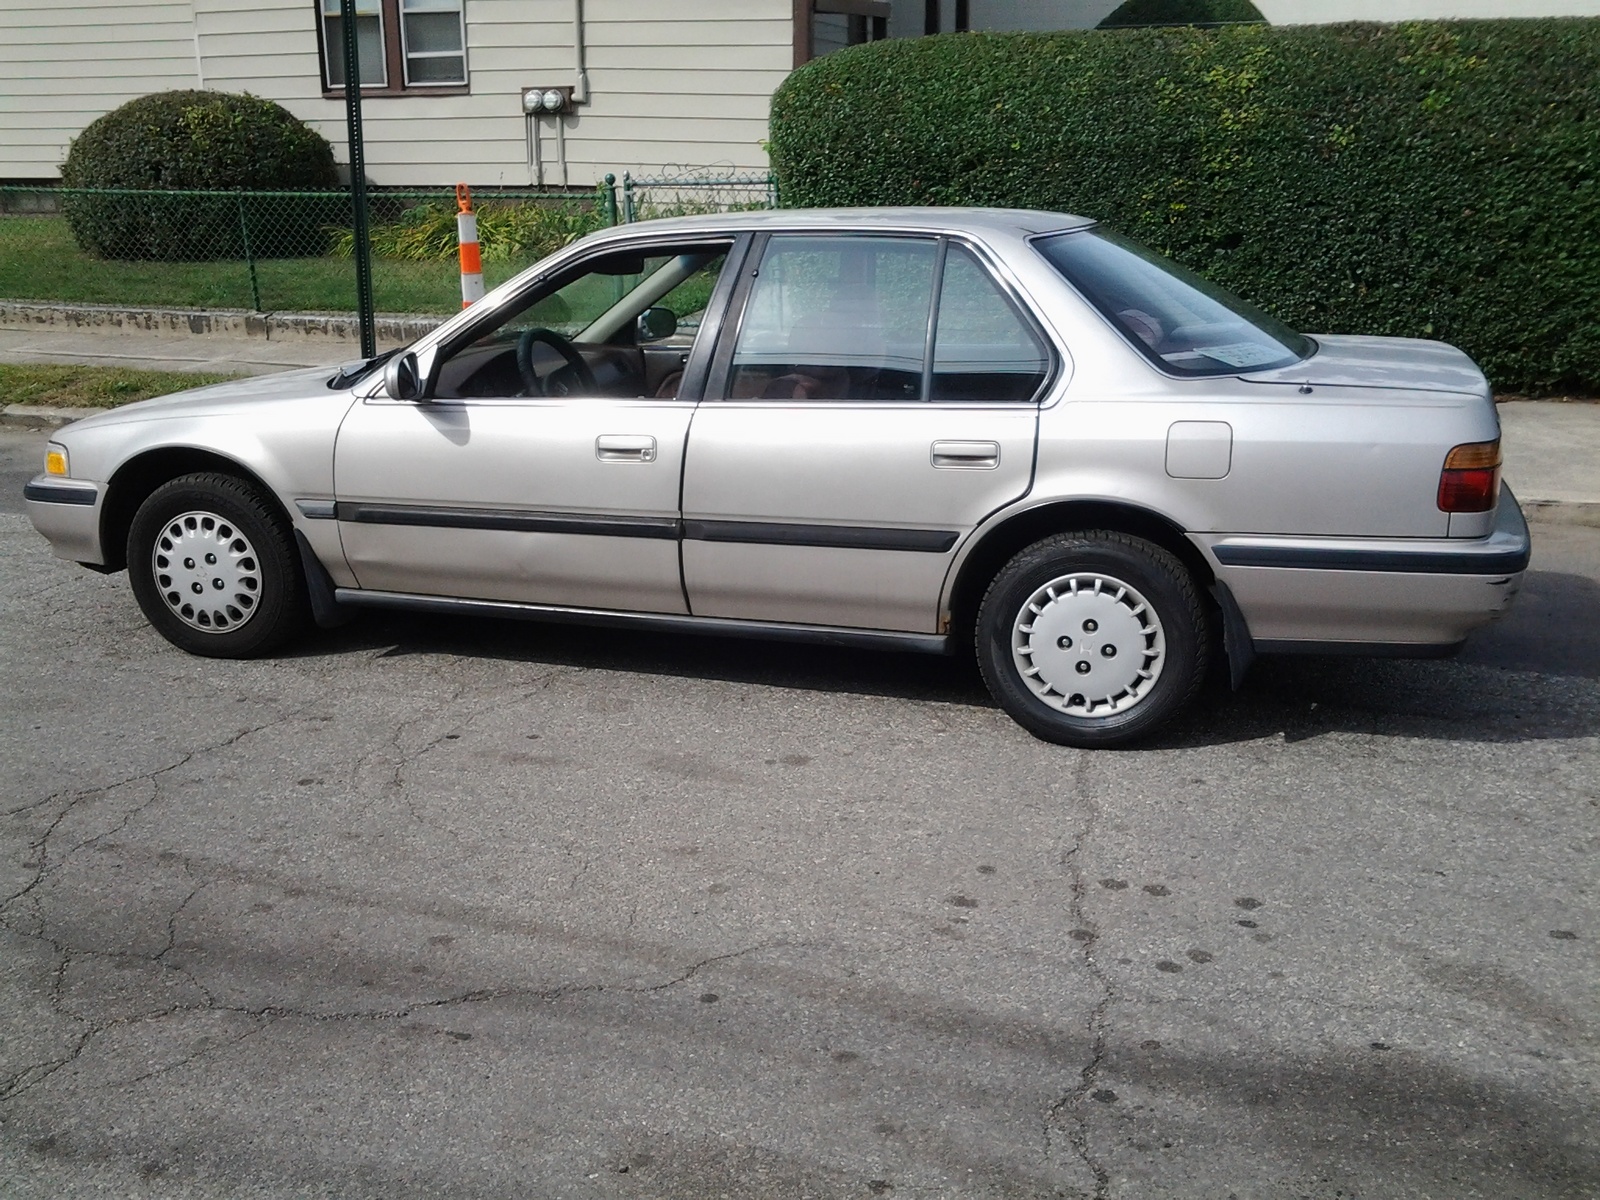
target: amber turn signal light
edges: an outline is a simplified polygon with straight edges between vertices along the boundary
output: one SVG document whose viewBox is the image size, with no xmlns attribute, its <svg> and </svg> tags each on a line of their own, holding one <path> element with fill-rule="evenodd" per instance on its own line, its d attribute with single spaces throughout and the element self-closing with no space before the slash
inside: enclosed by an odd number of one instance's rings
<svg viewBox="0 0 1600 1200">
<path fill-rule="evenodd" d="M 1476 513 L 1491 511 L 1497 502 L 1502 462 L 1499 439 L 1487 442 L 1471 443 L 1455 446 L 1447 456 L 1441 473 L 1437 501 L 1438 508 L 1447 513 Z"/>
</svg>

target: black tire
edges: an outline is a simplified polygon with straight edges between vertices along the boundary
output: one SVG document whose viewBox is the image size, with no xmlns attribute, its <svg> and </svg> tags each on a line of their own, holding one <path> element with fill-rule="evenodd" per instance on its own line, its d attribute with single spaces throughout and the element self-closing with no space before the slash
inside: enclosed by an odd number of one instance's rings
<svg viewBox="0 0 1600 1200">
<path fill-rule="evenodd" d="M 1152 543 L 1114 531 L 1086 531 L 1055 535 L 1018 552 L 994 578 L 979 608 L 975 631 L 977 658 L 985 683 L 1002 708 L 1033 735 L 1050 742 L 1084 748 L 1118 747 L 1149 735 L 1193 701 L 1204 679 L 1214 639 L 1209 611 L 1191 575 L 1174 555 Z"/>
<path fill-rule="evenodd" d="M 126 551 L 131 588 L 148 621 L 170 642 L 188 652 L 207 657 L 246 658 L 266 654 L 302 630 L 309 616 L 309 600 L 301 566 L 288 526 L 248 483 L 226 474 L 206 472 L 181 476 L 159 487 L 140 506 L 131 524 Z"/>
</svg>

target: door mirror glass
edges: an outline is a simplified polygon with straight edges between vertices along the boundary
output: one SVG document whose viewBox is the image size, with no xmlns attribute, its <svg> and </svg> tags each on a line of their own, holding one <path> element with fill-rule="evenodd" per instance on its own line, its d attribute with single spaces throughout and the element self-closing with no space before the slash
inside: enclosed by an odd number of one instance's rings
<svg viewBox="0 0 1600 1200">
<path fill-rule="evenodd" d="M 651 307 L 639 315 L 637 322 L 637 341 L 641 343 L 660 340 L 671 337 L 677 332 L 678 324 L 676 315 L 672 310 L 662 307 Z"/>
<path fill-rule="evenodd" d="M 416 354 L 408 351 L 390 359 L 385 368 L 385 390 L 392 399 L 411 401 L 422 398 L 423 386 Z"/>
</svg>

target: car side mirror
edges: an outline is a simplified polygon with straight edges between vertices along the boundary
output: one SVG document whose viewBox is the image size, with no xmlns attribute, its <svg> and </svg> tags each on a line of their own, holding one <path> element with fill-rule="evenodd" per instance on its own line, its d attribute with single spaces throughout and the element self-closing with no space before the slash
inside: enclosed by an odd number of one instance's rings
<svg viewBox="0 0 1600 1200">
<path fill-rule="evenodd" d="M 637 319 L 637 342 L 655 341 L 670 337 L 677 332 L 678 324 L 677 317 L 671 310 L 661 307 L 651 307 L 643 312 Z"/>
<path fill-rule="evenodd" d="M 408 351 L 391 358 L 386 365 L 384 379 L 386 392 L 393 399 L 410 401 L 422 399 L 424 389 L 415 353 Z"/>
</svg>

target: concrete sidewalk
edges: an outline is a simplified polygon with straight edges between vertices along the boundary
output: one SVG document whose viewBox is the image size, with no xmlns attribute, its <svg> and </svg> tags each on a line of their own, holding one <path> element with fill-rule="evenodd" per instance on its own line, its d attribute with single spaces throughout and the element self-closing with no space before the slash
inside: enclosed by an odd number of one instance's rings
<svg viewBox="0 0 1600 1200">
<path fill-rule="evenodd" d="M 246 334 L 244 321 L 204 322 L 213 332 L 185 332 L 184 314 L 168 311 L 157 329 L 135 327 L 131 322 L 97 324 L 41 323 L 25 328 L 0 328 L 0 362 L 73 363 L 192 372 L 260 374 L 300 367 L 333 366 L 360 356 L 347 321 L 291 315 L 251 319 L 249 326 L 258 335 Z M 1600 403 L 1577 401 L 1516 401 L 1499 405 L 1504 434 L 1505 478 L 1530 516 L 1600 525 Z M 0 396 L 0 421 L 46 428 L 86 415 L 80 410 L 40 410 L 4 405 Z M 379 351 L 399 345 L 421 332 L 396 319 L 380 325 Z"/>
<path fill-rule="evenodd" d="M 350 315 L 76 305 L 0 300 L 0 362 L 83 364 L 179 371 L 261 374 L 293 368 L 336 364 L 360 356 L 357 321 Z M 440 318 L 413 315 L 378 314 L 375 325 L 379 351 L 408 343 L 439 324 Z"/>
<path fill-rule="evenodd" d="M 252 337 L 219 335 L 176 337 L 168 334 L 91 332 L 45 328 L 21 330 L 0 328 L 0 363 L 78 364 L 198 373 L 207 372 L 257 375 L 326 363 L 353 356 L 350 347 L 330 340 L 276 341 Z"/>
</svg>

